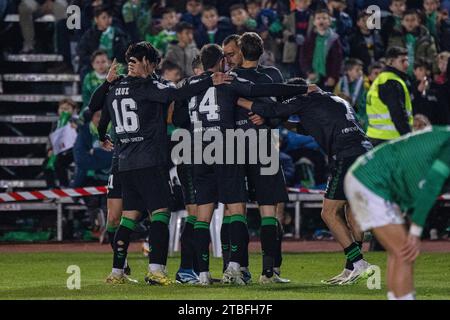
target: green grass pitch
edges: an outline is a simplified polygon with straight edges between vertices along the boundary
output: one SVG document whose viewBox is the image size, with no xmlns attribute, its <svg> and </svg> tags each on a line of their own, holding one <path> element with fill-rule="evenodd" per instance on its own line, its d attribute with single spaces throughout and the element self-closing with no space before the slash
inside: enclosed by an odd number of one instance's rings
<svg viewBox="0 0 450 320">
<path fill-rule="evenodd" d="M 350 286 L 329 286 L 321 284 L 320 280 L 333 276 L 340 272 L 344 261 L 342 253 L 309 253 L 285 254 L 282 268 L 283 276 L 291 279 L 292 283 L 285 285 L 276 285 L 262 286 L 257 283 L 261 263 L 259 254 L 251 254 L 250 267 L 253 277 L 253 284 L 243 287 L 239 287 L 216 284 L 209 287 L 201 287 L 189 285 L 176 285 L 165 287 L 148 286 L 143 281 L 148 259 L 137 253 L 131 254 L 129 258 L 134 278 L 138 279 L 140 283 L 114 286 L 103 283 L 110 270 L 111 253 L 3 253 L 0 259 L 1 278 L 0 283 L 0 299 L 168 299 L 172 300 L 179 299 L 308 299 L 386 299 L 385 276 L 385 253 L 367 253 L 366 258 L 373 264 L 380 266 L 382 279 L 381 290 L 369 290 L 365 282 Z M 434 253 L 424 253 L 419 258 L 415 270 L 417 299 L 450 299 L 450 254 Z M 78 265 L 81 270 L 81 290 L 69 290 L 66 286 L 67 278 L 71 275 L 66 272 L 68 265 Z M 221 259 L 211 258 L 211 269 L 214 277 L 221 277 Z M 180 257 L 171 257 L 168 262 L 169 271 L 173 278 L 178 266 Z"/>
</svg>

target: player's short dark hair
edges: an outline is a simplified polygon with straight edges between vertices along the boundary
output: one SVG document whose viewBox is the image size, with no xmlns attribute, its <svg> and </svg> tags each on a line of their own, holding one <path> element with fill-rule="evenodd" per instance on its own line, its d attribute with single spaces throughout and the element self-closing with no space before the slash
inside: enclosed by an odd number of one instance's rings
<svg viewBox="0 0 450 320">
<path fill-rule="evenodd" d="M 161 65 L 161 72 L 164 73 L 165 71 L 178 70 L 181 72 L 182 71 L 181 67 L 177 64 L 171 61 L 167 60 L 163 60 L 162 64 Z"/>
<path fill-rule="evenodd" d="M 328 14 L 326 15 L 331 16 L 330 12 L 327 8 L 321 7 L 314 11 L 313 16 L 314 17 L 319 14 Z"/>
<path fill-rule="evenodd" d="M 307 85 L 307 81 L 304 79 L 300 77 L 294 77 L 296 78 L 292 78 L 288 79 L 286 83 L 288 84 L 295 85 Z"/>
<path fill-rule="evenodd" d="M 236 10 L 240 10 L 241 9 L 246 11 L 246 8 L 244 4 L 238 3 L 239 4 L 235 4 L 230 7 L 229 12 L 231 13 Z"/>
<path fill-rule="evenodd" d="M 96 6 L 93 12 L 95 18 L 96 18 L 101 15 L 101 14 L 106 13 L 110 16 L 112 15 L 109 7 L 104 5 Z"/>
<path fill-rule="evenodd" d="M 202 14 L 206 12 L 207 11 L 215 11 L 215 12 L 218 16 L 218 12 L 217 8 L 211 5 L 206 5 L 203 7 L 203 11 Z"/>
<path fill-rule="evenodd" d="M 357 66 L 359 66 L 363 67 L 364 65 L 362 61 L 358 59 L 354 58 L 350 58 L 346 60 L 344 64 L 344 72 L 346 72 Z"/>
<path fill-rule="evenodd" d="M 208 44 L 203 47 L 200 52 L 201 61 L 203 66 L 204 70 L 207 70 L 214 67 L 224 56 L 222 48 L 219 45 L 215 44 Z"/>
<path fill-rule="evenodd" d="M 192 64 L 191 65 L 193 70 L 197 68 L 203 68 L 203 65 L 202 64 L 200 55 L 196 55 L 192 61 Z"/>
<path fill-rule="evenodd" d="M 238 45 L 240 37 L 242 37 L 237 34 L 234 34 L 227 36 L 223 41 L 222 45 L 225 46 L 232 42 L 235 42 L 237 46 Z"/>
<path fill-rule="evenodd" d="M 101 49 L 94 51 L 91 56 L 90 59 L 91 63 L 93 63 L 97 56 L 106 55 L 107 57 L 107 55 L 106 51 L 105 51 Z"/>
<path fill-rule="evenodd" d="M 407 49 L 397 46 L 393 46 L 388 49 L 386 53 L 386 59 L 395 59 L 401 56 L 409 55 Z"/>
<path fill-rule="evenodd" d="M 185 30 L 192 30 L 193 32 L 194 28 L 193 25 L 187 22 L 183 21 L 181 22 L 180 22 L 176 25 L 175 30 L 178 33 L 180 33 L 184 31 Z"/>
<path fill-rule="evenodd" d="M 252 61 L 258 61 L 261 56 L 264 52 L 264 44 L 262 39 L 257 33 L 253 32 L 245 32 L 240 38 L 238 43 L 242 53 L 245 60 Z"/>
<path fill-rule="evenodd" d="M 151 43 L 144 41 L 132 44 L 131 44 L 126 51 L 125 56 L 126 62 L 129 62 L 131 57 L 133 57 L 140 61 L 142 61 L 145 56 L 149 62 L 157 65 L 161 62 L 161 57 L 159 51 L 153 47 Z"/>
<path fill-rule="evenodd" d="M 163 16 L 167 14 L 173 13 L 177 13 L 176 12 L 175 8 L 171 7 L 167 7 L 163 9 L 161 13 L 161 16 Z"/>
<path fill-rule="evenodd" d="M 198 3 L 203 4 L 203 0 L 187 0 L 186 3 L 190 2 L 194 2 Z"/>
</svg>

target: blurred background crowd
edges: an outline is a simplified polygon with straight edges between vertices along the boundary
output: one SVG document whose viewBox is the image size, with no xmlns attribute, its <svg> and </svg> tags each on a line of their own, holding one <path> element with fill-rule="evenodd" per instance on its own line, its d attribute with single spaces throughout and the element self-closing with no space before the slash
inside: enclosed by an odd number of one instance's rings
<svg viewBox="0 0 450 320">
<path fill-rule="evenodd" d="M 366 97 L 372 83 L 386 67 L 385 54 L 390 47 L 403 47 L 410 61 L 405 77 L 411 96 L 415 127 L 450 124 L 449 60 L 450 56 L 450 0 L 349 0 L 97 0 L 1 0 L 0 5 L 0 18 L 12 13 L 18 13 L 22 40 L 10 46 L 2 42 L 2 50 L 24 54 L 43 53 L 57 53 L 63 56 L 63 61 L 49 67 L 47 72 L 58 74 L 80 74 L 79 89 L 83 102 L 76 103 L 70 99 L 61 100 L 57 111 L 59 118 L 52 131 L 63 128 L 68 124 L 77 131 L 77 136 L 72 148 L 55 154 L 49 142 L 47 149 L 47 156 L 43 170 L 48 187 L 74 187 L 106 184 L 112 156 L 99 147 L 97 128 L 101 113 L 92 115 L 85 113 L 92 93 L 105 79 L 112 60 L 116 59 L 123 64 L 121 72 L 126 73 L 124 54 L 130 42 L 150 41 L 160 51 L 163 58 L 158 73 L 164 80 L 176 83 L 195 74 L 191 65 L 204 44 L 215 43 L 221 45 L 229 35 L 256 31 L 264 41 L 265 49 L 260 65 L 277 67 L 281 72 L 279 82 L 295 77 L 302 77 L 345 99 L 352 105 L 363 128 L 367 129 Z M 327 176 L 327 159 L 316 143 L 295 124 L 298 119 L 292 118 L 281 126 L 281 159 L 288 185 L 293 187 L 324 188 Z M 50 13 L 55 17 L 52 36 L 47 38 L 37 31 L 34 19 Z M 81 7 L 81 29 L 69 30 L 66 24 L 66 9 L 70 4 Z M 90 197 L 84 200 L 92 210 L 105 207 L 104 197 Z M 365 9 L 373 4 L 380 8 L 380 22 Z M 172 131 L 170 111 L 168 117 L 168 137 Z M 0 33 L 10 26 L 2 21 Z M 291 224 L 288 215 L 286 225 Z"/>
</svg>

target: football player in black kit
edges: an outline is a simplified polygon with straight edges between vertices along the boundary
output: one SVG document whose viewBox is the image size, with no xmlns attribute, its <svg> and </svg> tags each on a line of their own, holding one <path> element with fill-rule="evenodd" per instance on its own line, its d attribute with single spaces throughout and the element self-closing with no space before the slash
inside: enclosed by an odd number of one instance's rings
<svg viewBox="0 0 450 320">
<path fill-rule="evenodd" d="M 242 260 L 243 248 L 246 244 L 247 225 L 244 213 L 247 197 L 244 166 L 239 164 L 221 164 L 217 163 L 209 164 L 203 162 L 200 164 L 194 163 L 194 185 L 198 210 L 197 220 L 194 227 L 194 241 L 199 269 L 200 284 L 205 285 L 211 284 L 211 276 L 209 272 L 209 245 L 210 239 L 209 226 L 215 203 L 220 202 L 226 204 L 231 214 L 230 225 L 230 240 L 231 246 L 230 263 L 223 277 L 223 282 L 245 285 L 239 265 Z M 306 92 L 308 87 L 304 85 L 261 84 L 255 85 L 244 79 L 235 78 L 230 84 L 209 88 L 202 93 L 191 98 L 189 109 L 193 133 L 200 132 L 204 134 L 211 134 L 216 131 L 224 134 L 227 129 L 235 130 L 235 111 L 237 99 L 241 96 L 252 97 L 294 95 Z M 224 70 L 224 53 L 219 45 L 205 45 L 201 51 L 201 60 L 205 71 L 202 75 L 190 78 L 187 83 L 193 84 L 210 77 L 212 73 Z M 222 150 L 224 159 L 229 151 L 222 146 L 227 145 L 226 140 L 224 144 L 219 146 Z M 211 145 L 203 142 L 201 153 Z"/>
<path fill-rule="evenodd" d="M 261 228 L 260 232 L 261 246 L 263 254 L 262 273 L 259 280 L 260 284 L 275 283 L 285 283 L 290 280 L 280 278 L 278 274 L 274 273 L 275 261 L 275 256 L 277 255 L 278 221 L 276 217 L 276 204 L 288 201 L 285 182 L 282 170 L 278 166 L 276 175 L 261 175 L 260 170 L 262 165 L 259 160 L 256 164 L 246 164 L 245 169 L 248 189 L 253 195 L 252 200 L 256 200 L 259 206 L 261 217 Z M 263 41 L 259 35 L 252 32 L 245 33 L 239 38 L 238 42 L 243 58 L 242 65 L 234 68 L 230 74 L 257 83 L 273 83 L 272 79 L 267 75 L 258 71 L 258 62 L 263 52 Z M 265 124 L 257 125 L 249 118 L 253 115 L 243 108 L 235 108 L 235 114 L 236 128 L 240 128 L 244 130 L 258 130 L 258 135 L 263 134 L 269 135 L 267 140 L 270 141 L 270 127 Z M 251 152 L 257 153 L 258 149 L 246 143 L 246 148 L 247 156 Z M 249 156 L 245 158 L 248 160 Z"/>
<path fill-rule="evenodd" d="M 150 77 L 160 60 L 158 51 L 148 42 L 140 42 L 129 47 L 126 54 L 126 62 L 130 61 L 132 57 L 144 62 L 147 73 L 139 77 L 127 76 L 113 84 L 106 98 L 105 106 L 107 107 L 118 142 L 119 178 L 122 185 L 123 212 L 121 222 L 114 239 L 114 250 L 113 269 L 106 281 L 114 284 L 124 283 L 123 266 L 126 258 L 130 235 L 136 225 L 136 221 L 140 216 L 139 210 L 144 207 L 151 215 L 151 238 L 152 250 L 149 256 L 149 268 L 145 281 L 150 284 L 168 285 L 172 282 L 167 276 L 166 267 L 169 236 L 168 226 L 170 215 L 167 208 L 170 195 L 170 190 L 168 173 L 166 168 L 168 151 L 167 131 L 165 117 L 167 105 L 172 101 L 185 99 L 201 92 L 213 86 L 226 83 L 232 78 L 222 73 L 215 73 L 195 84 L 178 89 L 167 86 Z"/>
<path fill-rule="evenodd" d="M 286 117 L 294 114 L 300 116 L 302 128 L 315 139 L 328 156 L 331 164 L 331 174 L 329 178 L 322 210 L 322 217 L 334 236 L 343 248 L 347 259 L 344 271 L 337 276 L 321 282 L 329 284 L 351 284 L 362 278 L 370 276 L 373 272 L 369 263 L 363 259 L 362 248 L 363 234 L 358 232 L 343 189 L 343 179 L 349 168 L 358 157 L 372 148 L 371 144 L 355 117 L 354 110 L 347 101 L 333 94 L 320 91 L 303 95 L 299 95 L 282 103 L 266 101 L 262 102 L 258 101 L 253 102 L 245 99 L 239 99 L 238 104 L 242 107 L 264 117 Z M 289 83 L 303 84 L 307 83 L 302 79 L 295 79 Z"/>
<path fill-rule="evenodd" d="M 283 83 L 284 81 L 280 71 L 276 67 L 258 65 L 259 57 L 263 43 L 261 38 L 257 34 L 251 33 L 247 33 L 242 36 L 236 35 L 232 35 L 226 38 L 223 43 L 223 47 L 228 66 L 232 67 L 232 71 L 236 73 L 242 78 L 247 79 L 256 83 Z M 277 220 L 277 235 L 273 268 L 273 272 L 277 275 L 270 281 L 277 281 L 280 283 L 286 283 L 290 280 L 280 278 L 282 259 L 282 242 L 283 232 L 281 223 Z M 229 217 L 225 216 L 223 222 L 221 230 L 222 251 L 224 260 L 224 271 L 228 263 L 227 254 L 229 254 L 229 236 L 228 231 L 229 221 Z M 248 252 L 245 252 L 241 267 L 244 278 L 247 282 L 251 279 L 251 275 L 248 269 Z M 263 122 L 262 118 L 256 115 L 247 116 L 247 112 L 238 111 L 245 117 L 238 122 L 244 121 L 246 123 L 250 120 L 257 126 Z M 245 63 L 246 67 L 243 67 L 244 59 L 241 48 L 243 46 L 249 46 L 259 52 L 250 59 L 248 54 Z M 275 187 L 280 189 L 277 193 L 280 197 L 280 201 L 287 201 L 287 196 L 284 192 L 286 188 L 284 183 Z M 255 183 L 249 183 L 251 200 L 255 201 Z M 283 214 L 284 208 L 284 202 L 279 202 L 276 209 L 277 215 Z M 247 181 L 254 182 L 256 179 L 249 179 L 247 171 Z M 272 188 L 267 186 L 258 186 L 259 189 L 264 188 Z M 271 126 L 276 127 L 276 123 L 270 123 Z M 243 126 L 251 126 L 250 123 Z M 272 259 L 266 258 L 266 262 Z M 252 49 L 245 49 L 247 52 Z M 264 276 L 261 280 L 265 280 Z M 240 123 L 237 123 L 238 128 Z M 267 129 L 269 127 L 263 126 Z"/>
</svg>

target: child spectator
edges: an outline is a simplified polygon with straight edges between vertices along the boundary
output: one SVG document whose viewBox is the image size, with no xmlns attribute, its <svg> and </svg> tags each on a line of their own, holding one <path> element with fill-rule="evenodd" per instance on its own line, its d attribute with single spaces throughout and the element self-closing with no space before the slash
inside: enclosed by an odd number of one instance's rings
<svg viewBox="0 0 450 320">
<path fill-rule="evenodd" d="M 356 22 L 358 29 L 354 33 L 350 39 L 350 55 L 352 58 L 356 58 L 362 61 L 364 66 L 363 68 L 365 73 L 367 73 L 369 65 L 376 61 L 384 55 L 384 49 L 382 40 L 378 30 L 370 30 L 367 25 L 367 21 L 370 15 L 364 11 L 358 14 L 357 23 Z"/>
<path fill-rule="evenodd" d="M 450 62 L 450 52 L 441 52 L 437 58 L 437 62 L 439 73 L 435 78 L 434 83 L 437 89 L 437 97 L 441 107 L 443 111 L 444 110 L 441 115 L 441 120 L 448 125 L 450 124 Z"/>
<path fill-rule="evenodd" d="M 420 18 L 418 12 L 415 10 L 407 10 L 403 17 L 401 26 L 394 28 L 392 35 L 389 38 L 388 47 L 394 47 L 394 46 L 406 48 L 408 51 L 409 64 L 408 75 L 412 76 L 413 72 L 414 62 L 419 59 L 425 60 L 428 59 L 434 59 L 437 52 L 434 40 L 426 28 L 420 24 Z"/>
<path fill-rule="evenodd" d="M 148 4 L 148 0 L 127 0 L 122 8 L 122 15 L 125 25 L 124 30 L 128 33 L 130 37 L 132 42 L 137 42 L 142 41 L 149 32 L 149 28 L 151 24 L 152 20 L 152 16 L 151 11 Z"/>
<path fill-rule="evenodd" d="M 156 48 L 160 51 L 163 56 L 166 54 L 169 43 L 175 42 L 177 39 L 175 28 L 179 21 L 179 18 L 174 8 L 167 8 L 163 10 L 161 22 L 161 26 L 162 30 L 155 35 L 147 35 L 146 40 L 152 44 Z"/>
<path fill-rule="evenodd" d="M 439 46 L 439 50 L 442 51 L 450 51 L 450 25 L 449 12 L 445 9 L 440 9 L 438 13 L 438 24 Z"/>
<path fill-rule="evenodd" d="M 112 18 L 108 8 L 102 6 L 96 8 L 94 14 L 95 25 L 84 34 L 81 39 L 78 46 L 78 51 L 80 59 L 80 69 L 81 81 L 83 81 L 84 77 L 91 69 L 91 56 L 95 51 L 100 49 L 105 51 L 111 60 L 115 58 L 120 62 L 124 62 L 125 53 L 129 43 L 129 40 L 127 36 L 120 28 L 112 26 Z"/>
<path fill-rule="evenodd" d="M 167 51 L 166 60 L 177 64 L 181 67 L 182 77 L 189 77 L 194 75 L 192 68 L 192 62 L 195 57 L 200 53 L 193 39 L 193 26 L 186 22 L 180 22 L 176 27 L 177 39 L 179 41 L 175 44 L 169 44 Z"/>
<path fill-rule="evenodd" d="M 283 29 L 283 27 L 280 21 L 276 11 L 269 8 L 262 8 L 262 0 L 247 0 L 247 9 L 249 16 L 257 22 L 257 29 L 259 32 L 264 31 L 269 31 L 273 35 L 277 35 L 281 33 Z"/>
<path fill-rule="evenodd" d="M 387 17 L 383 23 L 381 30 L 382 39 L 385 46 L 385 48 L 388 44 L 388 40 L 394 29 L 401 26 L 403 15 L 406 10 L 406 0 L 391 0 L 391 4 L 390 4 L 389 8 L 391 12 L 391 15 Z"/>
<path fill-rule="evenodd" d="M 364 130 L 366 130 L 368 125 L 368 119 L 366 111 L 366 97 L 369 87 L 366 87 L 363 71 L 363 62 L 358 59 L 350 58 L 344 63 L 344 75 L 340 79 L 333 92 L 337 95 L 343 94 L 348 97 L 350 103 L 356 112 L 357 118 Z"/>
<path fill-rule="evenodd" d="M 310 30 L 309 31 L 310 21 L 312 14 L 310 10 L 308 9 L 311 3 L 311 0 L 295 0 L 295 10 L 285 17 L 284 22 L 283 41 L 284 45 L 282 62 L 288 64 L 292 65 L 297 69 L 299 69 L 298 62 L 302 60 L 301 53 L 302 55 L 302 46 L 304 45 L 305 39 Z M 304 74 L 306 70 L 298 70 L 294 73 Z M 294 74 L 291 76 L 298 76 Z"/>
<path fill-rule="evenodd" d="M 195 30 L 199 28 L 202 22 L 201 21 L 202 14 L 203 8 L 203 1 L 201 0 L 188 0 L 186 3 L 186 12 L 182 15 L 181 20 L 181 21 L 189 23 L 193 26 Z"/>
<path fill-rule="evenodd" d="M 93 71 L 89 72 L 85 77 L 83 81 L 82 88 L 82 93 L 83 105 L 80 114 L 83 114 L 83 112 L 88 105 L 92 95 L 96 88 L 103 83 L 107 75 L 110 62 L 107 55 L 105 51 L 101 50 L 96 50 L 92 55 L 91 60 L 91 64 Z"/>
<path fill-rule="evenodd" d="M 245 5 L 241 4 L 237 4 L 230 7 L 230 13 L 232 24 L 234 28 L 234 33 L 241 35 L 246 32 L 256 31 L 257 25 L 256 20 L 250 17 L 245 7 Z"/>
<path fill-rule="evenodd" d="M 413 115 L 421 115 L 433 125 L 443 124 L 440 120 L 442 119 L 443 113 L 446 114 L 445 110 L 442 109 L 438 100 L 436 86 L 432 81 L 431 72 L 431 64 L 423 60 L 417 60 L 414 65 L 414 74 L 415 80 L 412 86 L 412 97 Z"/>
<path fill-rule="evenodd" d="M 163 79 L 172 83 L 175 85 L 182 79 L 182 71 L 179 65 L 170 61 L 166 60 L 162 62 L 161 69 L 161 76 Z"/>
<path fill-rule="evenodd" d="M 434 40 L 438 40 L 438 18 L 439 0 L 424 0 L 423 3 L 423 9 L 425 18 L 424 20 L 424 24 L 429 31 L 431 35 L 436 39 Z"/>
<path fill-rule="evenodd" d="M 202 14 L 202 23 L 195 33 L 194 37 L 198 48 L 202 48 L 205 44 L 212 44 L 212 43 L 221 45 L 224 39 L 233 33 L 232 25 L 230 24 L 229 19 L 225 18 L 219 19 L 218 11 L 215 7 L 211 6 L 204 6 Z"/>
<path fill-rule="evenodd" d="M 314 14 L 313 20 L 315 30 L 306 38 L 300 62 L 302 68 L 308 76 L 308 81 L 324 86 L 326 91 L 332 91 L 340 76 L 341 64 L 343 57 L 342 47 L 339 39 L 339 35 L 330 28 L 331 20 L 329 13 L 326 9 L 319 9 Z"/>
<path fill-rule="evenodd" d="M 58 179 L 59 183 L 59 187 L 65 187 L 69 186 L 69 168 L 73 161 L 72 148 L 58 154 L 54 154 L 52 146 L 50 142 L 47 146 L 47 158 L 44 164 L 44 174 L 48 189 L 57 187 L 55 180 Z M 64 127 L 71 121 L 76 114 L 77 106 L 75 102 L 69 99 L 64 99 L 59 102 L 57 112 L 59 119 L 52 129 L 51 132 Z"/>
<path fill-rule="evenodd" d="M 366 79 L 366 87 L 370 87 L 370 86 L 382 71 L 385 66 L 381 63 L 379 62 L 375 62 L 368 67 L 368 75 Z"/>
<path fill-rule="evenodd" d="M 329 0 L 327 5 L 330 13 L 331 19 L 331 28 L 339 35 L 343 50 L 345 56 L 348 56 L 350 52 L 349 38 L 352 32 L 353 23 L 351 17 L 344 11 L 348 5 L 345 0 Z"/>
</svg>

